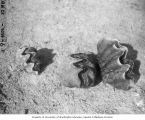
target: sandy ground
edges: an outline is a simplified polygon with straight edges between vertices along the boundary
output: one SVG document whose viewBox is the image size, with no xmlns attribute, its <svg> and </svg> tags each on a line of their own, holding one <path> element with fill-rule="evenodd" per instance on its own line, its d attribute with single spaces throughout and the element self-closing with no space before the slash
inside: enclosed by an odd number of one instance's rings
<svg viewBox="0 0 145 120">
<path fill-rule="evenodd" d="M 0 106 L 1 108 L 0 113 L 21 114 L 49 114 L 53 113 L 58 114 L 83 114 L 134 114 L 145 113 L 145 90 L 145 34 L 145 0 L 70 0 L 7 0 L 7 37 L 9 45 L 5 51 L 0 53 L 0 82 L 3 86 L 1 86 L 1 98 L 5 104 Z M 77 69 L 71 64 L 75 61 L 68 56 L 73 53 L 84 52 L 92 52 L 97 53 L 97 42 L 103 38 L 119 39 L 122 42 L 128 43 L 138 50 L 138 58 L 141 62 L 140 73 L 141 71 L 141 77 L 137 83 L 138 89 L 126 91 L 120 90 L 115 90 L 109 85 L 105 85 L 102 83 L 94 87 L 87 89 L 75 88 L 79 85 L 77 74 Z M 37 48 L 44 48 L 53 49 L 56 54 L 54 58 L 54 62 L 50 65 L 47 68 L 41 75 L 38 75 L 32 71 L 32 64 L 27 65 L 25 62 L 28 57 L 21 56 L 23 46 L 33 46 Z M 71 87 L 72 83 L 76 87 Z"/>
</svg>

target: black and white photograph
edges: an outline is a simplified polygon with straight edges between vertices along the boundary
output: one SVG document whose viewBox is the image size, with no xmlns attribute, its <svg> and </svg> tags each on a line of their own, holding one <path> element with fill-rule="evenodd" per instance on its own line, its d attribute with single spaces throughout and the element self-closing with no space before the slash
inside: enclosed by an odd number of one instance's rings
<svg viewBox="0 0 145 120">
<path fill-rule="evenodd" d="M 119 115 L 132 116 L 143 115 L 139 120 L 145 119 L 145 35 L 145 0 L 0 0 L 0 120 L 5 120 L 1 117 L 12 115 L 16 116 L 19 115 L 31 116 L 30 119 L 42 118 L 46 119 L 51 118 L 72 118 L 76 119 L 83 118 L 87 119 L 87 118 L 104 120 L 106 118 L 113 119 Z"/>
</svg>

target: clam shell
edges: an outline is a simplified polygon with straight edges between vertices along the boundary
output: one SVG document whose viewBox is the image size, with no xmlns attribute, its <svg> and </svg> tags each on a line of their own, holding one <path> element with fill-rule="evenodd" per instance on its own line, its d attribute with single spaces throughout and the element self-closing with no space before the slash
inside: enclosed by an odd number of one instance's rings
<svg viewBox="0 0 145 120">
<path fill-rule="evenodd" d="M 91 53 L 85 54 L 87 53 L 79 53 L 75 54 L 71 54 L 71 57 L 76 59 L 81 60 L 72 64 L 75 66 L 75 67 L 80 69 L 80 71 L 78 73 L 78 77 L 80 81 L 80 88 L 86 88 L 93 87 L 98 84 L 102 81 L 101 71 L 100 67 L 98 63 L 97 56 L 95 54 Z"/>
<path fill-rule="evenodd" d="M 126 57 L 128 53 L 128 48 L 125 46 L 121 45 L 121 43 L 117 40 L 109 40 L 103 39 L 99 41 L 97 45 L 98 55 L 98 59 L 101 70 L 103 81 L 105 83 L 107 83 L 111 85 L 115 88 L 126 90 L 128 90 L 134 82 L 134 79 L 131 73 L 132 73 L 132 69 L 134 64 L 129 64 L 134 62 L 132 61 L 127 59 Z M 127 76 L 129 77 L 126 77 Z"/>
</svg>

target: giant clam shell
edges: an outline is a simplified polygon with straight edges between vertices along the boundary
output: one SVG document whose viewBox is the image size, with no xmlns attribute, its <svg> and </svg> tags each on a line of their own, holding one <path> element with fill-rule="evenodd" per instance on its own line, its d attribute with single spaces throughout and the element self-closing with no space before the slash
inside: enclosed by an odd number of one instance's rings
<svg viewBox="0 0 145 120">
<path fill-rule="evenodd" d="M 71 57 L 80 60 L 80 61 L 73 63 L 74 66 L 80 69 L 81 69 L 78 74 L 78 78 L 80 79 L 80 87 L 82 88 L 86 88 L 93 87 L 100 83 L 102 81 L 101 70 L 101 69 L 98 63 L 97 56 L 95 54 L 91 53 L 85 54 L 87 53 L 79 53 L 75 54 L 71 54 Z"/>
<path fill-rule="evenodd" d="M 132 72 L 134 65 L 134 61 L 129 59 L 127 59 L 128 49 L 126 46 L 121 45 L 121 43 L 117 40 L 109 40 L 103 39 L 99 41 L 97 45 L 98 54 L 98 58 L 99 64 L 101 68 L 101 71 L 104 83 L 107 83 L 111 85 L 115 88 L 126 90 L 128 90 L 134 83 L 134 73 Z"/>
</svg>

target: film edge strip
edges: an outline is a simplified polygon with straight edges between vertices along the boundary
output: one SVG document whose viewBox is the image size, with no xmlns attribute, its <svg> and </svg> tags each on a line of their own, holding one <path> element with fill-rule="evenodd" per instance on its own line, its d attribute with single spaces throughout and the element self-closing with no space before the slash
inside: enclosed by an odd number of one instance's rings
<svg viewBox="0 0 145 120">
<path fill-rule="evenodd" d="M 5 49 L 7 45 L 6 29 L 6 23 L 7 25 L 6 20 L 6 2 L 8 1 L 4 0 L 0 0 L 0 49 L 1 51 Z"/>
</svg>

